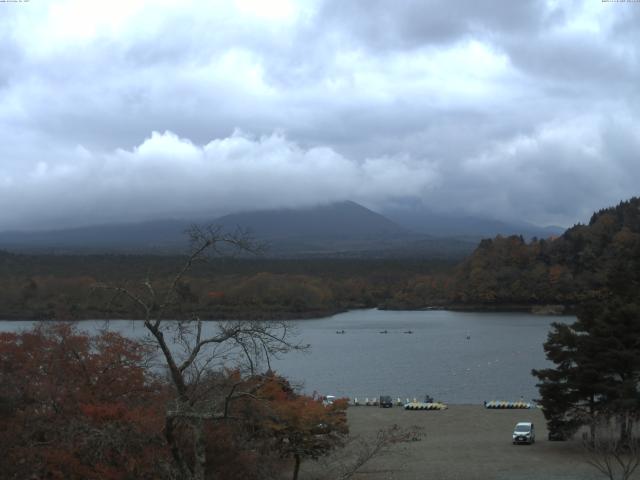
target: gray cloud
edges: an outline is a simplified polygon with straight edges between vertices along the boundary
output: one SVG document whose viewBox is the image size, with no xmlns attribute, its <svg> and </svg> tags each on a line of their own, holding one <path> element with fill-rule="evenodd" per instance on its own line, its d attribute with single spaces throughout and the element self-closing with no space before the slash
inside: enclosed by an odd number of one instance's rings
<svg viewBox="0 0 640 480">
<path fill-rule="evenodd" d="M 278 134 L 257 138 L 238 132 L 227 138 L 213 140 L 205 145 L 197 145 L 170 132 L 155 133 L 132 150 L 119 149 L 105 154 L 95 154 L 80 146 L 63 154 L 64 160 L 37 162 L 31 170 L 20 175 L 0 171 L 1 202 L 8 205 L 14 197 L 22 197 L 24 201 L 0 213 L 0 221 L 19 227 L 25 217 L 46 227 L 52 227 L 50 217 L 57 222 L 66 216 L 73 218 L 90 218 L 98 222 L 112 221 L 125 211 L 131 220 L 164 216 L 199 215 L 246 209 L 287 207 L 293 205 L 307 206 L 350 198 L 374 205 L 383 197 L 419 196 L 437 180 L 437 172 L 426 163 L 406 156 L 368 158 L 361 162 L 354 162 L 326 147 L 304 149 Z M 45 210 L 39 210 L 41 198 L 49 199 Z"/>
<path fill-rule="evenodd" d="M 421 202 L 436 210 L 490 214 L 501 218 L 567 224 L 586 217 L 591 211 L 637 193 L 638 164 L 640 59 L 637 23 L 640 5 L 583 1 L 397 2 L 276 1 L 194 2 L 160 5 L 144 1 L 88 7 L 86 2 L 66 1 L 1 5 L 0 35 L 0 202 L 19 205 L 0 214 L 0 229 L 78 224 L 317 203 L 350 198 L 378 209 L 402 199 Z"/>
<path fill-rule="evenodd" d="M 329 0 L 322 5 L 320 17 L 322 21 L 334 26 L 347 34 L 375 48 L 412 48 L 434 44 L 449 43 L 467 35 L 489 34 L 494 31 L 503 32 L 516 32 L 520 35 L 530 34 L 555 17 L 553 9 L 547 9 L 542 1 L 524 0 L 513 2 L 494 0 L 480 2 L 472 0 L 462 0 L 454 2 L 443 0 L 431 0 L 427 1 L 411 0 L 393 3 L 383 0 L 356 0 L 348 2 Z"/>
</svg>

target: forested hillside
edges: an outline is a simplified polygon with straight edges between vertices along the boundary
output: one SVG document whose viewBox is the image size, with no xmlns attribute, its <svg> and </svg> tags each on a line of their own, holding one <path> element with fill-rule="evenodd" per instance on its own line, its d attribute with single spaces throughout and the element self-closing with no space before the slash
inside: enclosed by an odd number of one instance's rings
<svg viewBox="0 0 640 480">
<path fill-rule="evenodd" d="M 519 236 L 499 237 L 492 240 L 483 240 L 473 254 L 458 267 L 446 299 L 454 303 L 469 304 L 562 304 L 572 306 L 583 300 L 600 296 L 613 284 L 620 288 L 640 292 L 638 277 L 640 270 L 640 198 L 633 198 L 614 207 L 601 210 L 593 215 L 588 225 L 577 225 L 569 229 L 560 237 L 548 239 L 536 239 L 527 243 Z"/>
</svg>

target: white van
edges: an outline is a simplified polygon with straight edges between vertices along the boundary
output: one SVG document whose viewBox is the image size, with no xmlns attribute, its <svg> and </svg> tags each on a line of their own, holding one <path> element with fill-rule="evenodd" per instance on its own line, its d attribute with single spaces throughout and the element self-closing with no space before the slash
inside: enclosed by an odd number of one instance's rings
<svg viewBox="0 0 640 480">
<path fill-rule="evenodd" d="M 534 424 L 530 422 L 518 422 L 515 427 L 512 436 L 512 440 L 513 444 L 523 443 L 527 444 L 531 444 L 535 443 L 535 431 Z"/>
</svg>

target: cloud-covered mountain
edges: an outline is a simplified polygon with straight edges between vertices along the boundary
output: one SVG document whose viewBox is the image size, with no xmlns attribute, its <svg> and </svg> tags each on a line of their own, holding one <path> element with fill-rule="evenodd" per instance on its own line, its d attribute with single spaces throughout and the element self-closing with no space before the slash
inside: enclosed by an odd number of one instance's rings
<svg viewBox="0 0 640 480">
<path fill-rule="evenodd" d="M 274 240 L 302 238 L 322 240 L 327 239 L 340 240 L 379 240 L 387 238 L 399 238 L 408 236 L 410 232 L 383 216 L 351 201 L 346 201 L 305 209 L 285 209 L 247 212 L 220 217 L 214 222 L 232 231 L 236 227 L 249 230 L 258 238 Z"/>
<path fill-rule="evenodd" d="M 485 217 L 460 214 L 442 214 L 436 213 L 422 206 L 403 206 L 405 207 L 387 208 L 382 213 L 400 225 L 415 232 L 441 237 L 463 237 L 478 240 L 484 238 L 490 238 L 500 235 L 506 236 L 513 235 L 521 235 L 528 239 L 533 237 L 546 238 L 559 235 L 564 232 L 564 228 L 557 226 L 538 226 L 531 223 L 520 221 L 507 222 Z"/>
<path fill-rule="evenodd" d="M 391 211 L 386 217 L 351 201 L 347 201 L 299 209 L 277 209 L 259 210 L 227 215 L 213 220 L 196 219 L 162 220 L 134 223 L 120 223 L 65 229 L 37 231 L 12 231 L 0 233 L 0 247 L 17 251 L 81 252 L 132 252 L 175 253 L 184 251 L 188 245 L 185 231 L 193 224 L 208 224 L 220 226 L 223 232 L 245 231 L 252 237 L 268 246 L 267 254 L 278 256 L 339 255 L 360 256 L 461 256 L 471 251 L 480 238 L 498 235 L 521 234 L 527 237 L 537 236 L 543 238 L 559 233 L 557 228 L 544 229 L 530 224 L 512 224 L 472 217 L 447 217 L 417 209 Z"/>
<path fill-rule="evenodd" d="M 471 251 L 475 244 L 465 241 L 443 241 L 424 234 L 418 234 L 400 226 L 387 218 L 354 202 L 348 201 L 301 209 L 277 209 L 247 212 L 224 216 L 211 221 L 197 220 L 159 220 L 139 223 L 113 224 L 64 229 L 26 232 L 14 231 L 0 233 L 0 248 L 16 251 L 42 251 L 55 253 L 120 252 L 176 253 L 185 251 L 188 246 L 187 237 L 184 232 L 193 224 L 209 224 L 221 227 L 223 232 L 233 233 L 239 231 L 247 232 L 252 238 L 267 245 L 266 255 L 285 256 L 342 256 L 412 256 L 459 256 Z"/>
<path fill-rule="evenodd" d="M 339 242 L 351 243 L 350 250 L 357 245 L 364 248 L 380 248 L 383 241 L 405 241 L 413 236 L 410 232 L 381 215 L 351 201 L 300 209 L 277 209 L 247 212 L 224 216 L 210 221 L 198 220 L 160 220 L 136 223 L 121 223 L 65 229 L 25 232 L 17 231 L 0 233 L 0 247 L 22 250 L 81 251 L 177 251 L 187 246 L 185 231 L 193 224 L 209 224 L 220 226 L 224 232 L 246 231 L 257 240 L 271 242 L 277 253 L 286 253 L 287 248 L 299 252 L 301 244 L 318 244 L 318 249 L 326 252 L 339 248 Z M 319 248 L 324 243 L 327 248 Z"/>
</svg>

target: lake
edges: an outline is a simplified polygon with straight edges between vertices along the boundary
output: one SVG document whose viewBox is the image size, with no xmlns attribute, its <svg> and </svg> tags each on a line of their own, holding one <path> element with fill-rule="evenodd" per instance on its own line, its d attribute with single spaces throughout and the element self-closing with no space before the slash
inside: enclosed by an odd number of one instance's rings
<svg viewBox="0 0 640 480">
<path fill-rule="evenodd" d="M 542 347 L 552 322 L 573 322 L 576 318 L 513 313 L 430 311 L 399 311 L 357 310 L 320 319 L 295 321 L 296 335 L 300 341 L 312 345 L 308 353 L 295 352 L 273 362 L 274 368 L 309 393 L 315 391 L 325 394 L 354 397 L 361 401 L 384 394 L 403 399 L 430 395 L 439 400 L 454 404 L 480 403 L 484 400 L 530 400 L 537 397 L 536 380 L 530 373 L 532 368 L 545 368 L 548 364 Z M 138 337 L 142 331 L 140 322 L 124 321 L 110 321 L 108 327 L 129 336 Z M 29 327 L 33 322 L 0 322 L 0 330 L 17 330 Z M 88 321 L 81 324 L 88 330 L 105 322 Z M 344 334 L 335 333 L 344 330 Z"/>
</svg>

